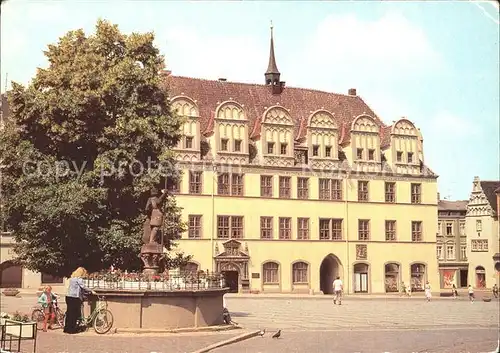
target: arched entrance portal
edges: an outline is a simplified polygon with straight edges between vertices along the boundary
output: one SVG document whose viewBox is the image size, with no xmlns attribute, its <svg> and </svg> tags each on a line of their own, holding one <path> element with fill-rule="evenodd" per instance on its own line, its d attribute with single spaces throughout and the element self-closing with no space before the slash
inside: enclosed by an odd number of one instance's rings
<svg viewBox="0 0 500 353">
<path fill-rule="evenodd" d="M 333 254 L 328 254 L 323 260 L 320 266 L 320 290 L 325 294 L 333 294 L 333 282 L 336 277 L 340 276 L 341 270 L 341 264 L 339 259 Z"/>
<path fill-rule="evenodd" d="M 354 275 L 354 292 L 357 293 L 367 293 L 368 291 L 368 286 L 369 282 L 368 275 L 369 268 L 368 264 L 364 263 L 359 263 L 355 264 L 353 269 Z"/>
<path fill-rule="evenodd" d="M 476 278 L 476 288 L 486 288 L 486 275 L 485 270 L 483 266 L 477 266 L 475 270 Z"/>
<path fill-rule="evenodd" d="M 10 261 L 6 261 L 0 265 L 0 288 L 22 288 L 22 267 L 17 265 Z"/>
</svg>

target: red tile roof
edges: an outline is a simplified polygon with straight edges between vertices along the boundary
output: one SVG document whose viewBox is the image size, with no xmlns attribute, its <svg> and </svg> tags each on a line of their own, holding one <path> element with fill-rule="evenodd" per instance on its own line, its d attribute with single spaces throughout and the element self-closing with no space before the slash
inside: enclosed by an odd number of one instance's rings
<svg viewBox="0 0 500 353">
<path fill-rule="evenodd" d="M 286 87 L 281 94 L 273 95 L 270 87 L 265 85 L 210 80 L 169 75 L 165 73 L 165 81 L 171 97 L 180 96 L 186 96 L 196 101 L 200 112 L 201 124 L 201 130 L 203 134 L 208 135 L 213 132 L 213 121 L 216 108 L 224 101 L 232 100 L 242 105 L 248 119 L 251 137 L 259 137 L 262 117 L 267 108 L 275 105 L 279 105 L 287 109 L 295 123 L 295 138 L 300 138 L 305 136 L 308 119 L 313 112 L 322 109 L 326 110 L 332 113 L 336 119 L 341 137 L 340 143 L 348 142 L 350 135 L 351 124 L 355 118 L 362 114 L 366 114 L 374 118 L 376 122 L 381 128 L 381 138 L 388 141 L 390 133 L 390 128 L 385 126 L 379 118 L 367 104 L 358 96 L 352 96 L 309 89 Z"/>
</svg>

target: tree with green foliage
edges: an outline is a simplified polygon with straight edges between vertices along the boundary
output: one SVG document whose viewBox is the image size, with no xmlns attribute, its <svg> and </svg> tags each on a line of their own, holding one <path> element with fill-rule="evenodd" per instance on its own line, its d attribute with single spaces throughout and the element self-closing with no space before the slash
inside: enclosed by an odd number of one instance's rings
<svg viewBox="0 0 500 353">
<path fill-rule="evenodd" d="M 170 108 L 165 89 L 161 83 L 161 72 L 164 68 L 164 58 L 153 44 L 154 33 L 124 35 L 115 25 L 99 19 L 95 34 L 88 36 L 82 30 L 70 31 L 45 51 L 49 64 L 47 69 L 40 68 L 27 87 L 13 82 L 9 97 L 10 116 L 0 137 L 0 158 L 3 162 L 3 186 L 6 225 L 14 234 L 17 243 L 15 250 L 21 263 L 29 269 L 55 275 L 69 275 L 77 266 L 84 266 L 90 271 L 97 271 L 114 265 L 123 269 L 136 270 L 142 265 L 139 256 L 142 240 L 145 204 L 151 187 L 163 188 L 164 181 L 175 183 L 178 177 L 174 156 L 171 150 L 179 141 L 182 121 Z M 169 194 L 166 204 L 165 237 L 175 239 L 185 230 L 174 197 Z M 168 254 L 167 266 L 175 267 L 183 264 L 188 258 L 174 249 L 175 241 L 166 243 Z"/>
</svg>

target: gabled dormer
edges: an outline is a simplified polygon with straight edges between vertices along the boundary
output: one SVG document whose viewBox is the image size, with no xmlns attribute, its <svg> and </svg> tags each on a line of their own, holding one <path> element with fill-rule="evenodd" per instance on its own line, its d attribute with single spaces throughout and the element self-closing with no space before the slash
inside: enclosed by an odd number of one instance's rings
<svg viewBox="0 0 500 353">
<path fill-rule="evenodd" d="M 233 100 L 229 100 L 219 104 L 215 111 L 214 128 L 214 133 L 210 139 L 210 143 L 216 154 L 216 159 L 222 163 L 227 163 L 231 164 L 240 163 L 248 163 L 249 147 L 248 119 L 243 106 Z"/>
<path fill-rule="evenodd" d="M 359 171 L 376 171 L 380 169 L 381 154 L 380 151 L 380 128 L 374 118 L 366 114 L 362 114 L 354 119 L 351 125 L 350 136 L 350 143 L 347 151 L 351 158 L 353 167 Z"/>
<path fill-rule="evenodd" d="M 386 153 L 386 157 L 392 168 L 396 172 L 400 174 L 420 174 L 420 163 L 423 162 L 423 156 L 422 135 L 412 122 L 405 118 L 402 118 L 392 126 L 390 137 L 390 145 Z"/>
<path fill-rule="evenodd" d="M 188 97 L 184 96 L 177 96 L 172 98 L 170 102 L 172 111 L 176 112 L 184 121 L 182 129 L 182 136 L 175 149 L 177 153 L 177 158 L 182 161 L 196 161 L 200 160 L 200 140 L 201 136 L 200 129 L 200 118 L 198 106 L 195 101 Z"/>
<path fill-rule="evenodd" d="M 262 161 L 265 165 L 285 167 L 293 166 L 295 161 L 294 156 L 294 123 L 287 109 L 280 106 L 274 106 L 267 109 L 262 116 L 261 125 L 260 141 L 256 143 Z"/>
<path fill-rule="evenodd" d="M 338 126 L 332 113 L 323 109 L 321 109 L 312 113 L 308 119 L 306 141 L 308 152 L 308 159 L 312 168 L 318 168 L 333 167 L 339 159 L 338 155 L 339 135 Z"/>
</svg>

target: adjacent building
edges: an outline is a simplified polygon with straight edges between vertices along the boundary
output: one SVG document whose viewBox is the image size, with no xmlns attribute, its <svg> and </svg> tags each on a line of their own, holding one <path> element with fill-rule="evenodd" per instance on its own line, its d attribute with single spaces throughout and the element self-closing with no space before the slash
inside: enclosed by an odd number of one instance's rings
<svg viewBox="0 0 500 353">
<path fill-rule="evenodd" d="M 467 251 L 466 218 L 468 200 L 453 201 L 440 199 L 438 203 L 438 225 L 436 249 L 436 256 L 438 260 L 440 279 L 440 289 L 451 289 L 454 284 L 456 288 L 463 288 L 468 286 L 468 270 Z"/>
<path fill-rule="evenodd" d="M 469 283 L 478 289 L 489 288 L 499 281 L 500 261 L 499 247 L 500 243 L 499 233 L 498 196 L 496 192 L 500 186 L 500 181 L 482 181 L 476 176 L 473 182 L 473 186 L 467 208 L 466 220 L 467 248 L 467 256 L 469 264 Z"/>
<path fill-rule="evenodd" d="M 185 118 L 184 135 L 176 149 L 183 174 L 181 183 L 171 186 L 183 211 L 188 230 L 180 240 L 180 248 L 194 257 L 189 269 L 222 271 L 232 291 L 265 292 L 332 292 L 332 281 L 337 275 L 343 279 L 346 292 L 375 293 L 398 291 L 402 282 L 420 291 L 428 280 L 433 288 L 439 288 L 439 272 L 436 258 L 437 208 L 437 176 L 425 165 L 422 134 L 409 119 L 402 118 L 389 125 L 385 124 L 352 88 L 346 94 L 330 93 L 312 89 L 285 87 L 276 64 L 272 34 L 269 62 L 263 85 L 175 76 L 168 72 L 164 75 L 172 108 Z"/>
</svg>

